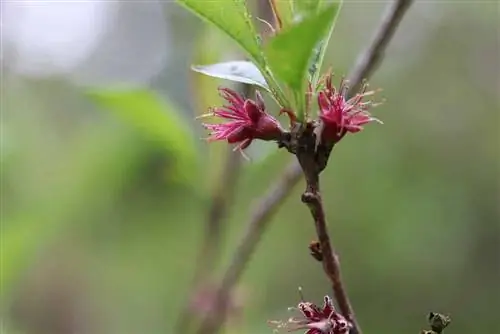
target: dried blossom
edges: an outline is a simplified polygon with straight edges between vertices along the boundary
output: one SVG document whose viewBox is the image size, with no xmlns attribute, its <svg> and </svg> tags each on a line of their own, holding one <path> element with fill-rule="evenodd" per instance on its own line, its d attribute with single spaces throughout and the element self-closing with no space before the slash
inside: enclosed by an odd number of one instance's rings
<svg viewBox="0 0 500 334">
<path fill-rule="evenodd" d="M 347 334 L 352 327 L 352 326 L 348 320 L 335 310 L 332 300 L 329 296 L 324 296 L 324 306 L 321 308 L 312 303 L 303 301 L 298 304 L 297 308 L 303 316 L 299 318 L 290 318 L 286 321 L 269 321 L 276 329 L 278 331 L 282 329 L 288 331 L 306 330 L 304 334 Z"/>
</svg>

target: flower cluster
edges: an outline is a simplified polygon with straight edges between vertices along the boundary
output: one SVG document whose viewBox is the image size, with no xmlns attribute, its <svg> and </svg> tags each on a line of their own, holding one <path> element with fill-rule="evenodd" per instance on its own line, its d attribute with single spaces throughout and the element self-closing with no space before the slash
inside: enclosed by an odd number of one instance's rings
<svg viewBox="0 0 500 334">
<path fill-rule="evenodd" d="M 272 116 L 266 112 L 264 102 L 262 97 L 258 91 L 256 93 L 256 100 L 246 99 L 233 90 L 226 88 L 220 88 L 219 90 L 222 97 L 229 103 L 225 106 L 212 109 L 210 113 L 202 116 L 216 116 L 230 121 L 225 123 L 213 124 L 204 123 L 203 126 L 210 131 L 209 141 L 220 140 L 227 140 L 228 143 L 238 143 L 236 149 L 242 150 L 248 147 L 254 139 L 259 139 L 268 141 L 273 140 L 278 140 L 283 132 L 279 122 Z"/>
<path fill-rule="evenodd" d="M 361 131 L 364 125 L 374 121 L 383 123 L 370 115 L 369 109 L 378 104 L 367 98 L 374 94 L 375 90 L 367 91 L 368 84 L 364 84 L 359 92 L 349 99 L 345 96 L 348 90 L 347 81 L 342 79 L 337 90 L 332 83 L 332 75 L 328 73 L 320 83 L 320 89 L 313 90 L 310 82 L 306 94 L 306 108 L 308 114 L 314 97 L 316 94 L 319 110 L 319 127 L 316 133 L 318 143 L 337 143 L 348 133 L 355 133 Z M 277 119 L 267 113 L 262 96 L 257 90 L 255 100 L 245 98 L 233 90 L 226 88 L 219 88 L 220 94 L 228 103 L 221 107 L 214 108 L 207 114 L 202 116 L 214 116 L 227 121 L 218 124 L 203 123 L 204 127 L 210 131 L 209 141 L 224 140 L 231 144 L 237 144 L 236 149 L 242 150 L 246 148 L 256 139 L 268 141 L 278 141 L 283 137 L 284 131 Z M 281 109 L 280 114 L 286 113 L 290 120 L 291 128 L 298 122 L 294 111 Z"/>
<path fill-rule="evenodd" d="M 347 320 L 335 310 L 332 300 L 329 296 L 324 296 L 324 306 L 321 308 L 312 303 L 303 301 L 300 302 L 297 307 L 302 314 L 302 318 L 291 318 L 284 322 L 282 321 L 271 321 L 270 323 L 275 326 L 277 330 L 283 329 L 289 332 L 291 331 L 306 330 L 304 334 L 348 334 L 352 326 L 348 320 Z"/>
<path fill-rule="evenodd" d="M 322 123 L 321 141 L 337 143 L 347 132 L 354 133 L 361 131 L 364 125 L 373 121 L 383 123 L 377 119 L 372 117 L 368 110 L 377 105 L 371 100 L 365 100 L 366 97 L 373 95 L 375 91 L 367 91 L 368 84 L 363 84 L 361 91 L 350 99 L 346 99 L 346 95 L 348 88 L 346 80 L 342 79 L 338 89 L 332 85 L 332 75 L 327 75 L 324 81 L 324 89 L 318 93 L 318 103 L 320 110 L 320 119 Z"/>
</svg>

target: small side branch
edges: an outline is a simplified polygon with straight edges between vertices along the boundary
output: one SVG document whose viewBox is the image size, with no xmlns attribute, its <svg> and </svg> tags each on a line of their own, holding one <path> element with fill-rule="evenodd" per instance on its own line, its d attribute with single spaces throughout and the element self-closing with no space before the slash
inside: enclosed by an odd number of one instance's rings
<svg viewBox="0 0 500 334">
<path fill-rule="evenodd" d="M 257 204 L 251 215 L 250 219 L 246 225 L 246 229 L 228 267 L 223 276 L 214 301 L 214 305 L 210 313 L 206 315 L 200 326 L 198 334 L 212 334 L 217 332 L 223 324 L 227 312 L 226 308 L 231 292 L 241 276 L 265 230 L 268 226 L 271 217 L 291 192 L 293 188 L 300 179 L 302 175 L 300 166 L 296 163 L 289 166 L 283 173 L 282 177 L 262 198 Z"/>
<path fill-rule="evenodd" d="M 181 333 L 187 332 L 189 327 L 194 323 L 189 320 L 193 318 L 192 301 L 196 298 L 196 294 L 200 293 L 206 283 L 206 279 L 210 276 L 220 255 L 222 234 L 224 227 L 224 221 L 231 203 L 241 168 L 242 158 L 239 154 L 235 154 L 229 146 L 226 155 L 226 160 L 221 174 L 220 181 L 213 191 L 210 206 L 207 215 L 206 228 L 201 245 L 197 260 L 198 265 L 195 272 L 192 287 L 192 292 L 188 299 L 179 316 L 176 325 L 176 332 Z M 249 92 L 248 87 L 244 87 L 245 91 Z"/>
<path fill-rule="evenodd" d="M 402 19 L 412 3 L 413 3 L 413 0 L 393 0 L 387 7 L 378 27 L 371 40 L 368 46 L 359 56 L 348 78 L 351 85 L 347 94 L 349 97 L 358 91 L 364 79 L 369 78 L 377 68 L 381 62 L 385 54 L 388 45 L 395 33 Z"/>
</svg>

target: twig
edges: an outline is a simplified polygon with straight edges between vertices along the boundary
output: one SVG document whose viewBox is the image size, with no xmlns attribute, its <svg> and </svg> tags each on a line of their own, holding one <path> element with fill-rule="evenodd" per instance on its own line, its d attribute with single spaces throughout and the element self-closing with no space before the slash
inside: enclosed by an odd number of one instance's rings
<svg viewBox="0 0 500 334">
<path fill-rule="evenodd" d="M 293 188 L 301 178 L 300 166 L 294 161 L 283 173 L 280 179 L 262 198 L 257 204 L 252 213 L 246 229 L 227 269 L 223 276 L 218 290 L 216 295 L 215 302 L 212 312 L 207 316 L 200 327 L 199 334 L 209 334 L 216 333 L 224 321 L 228 299 L 233 288 L 241 276 L 268 224 L 269 220 L 290 193 Z"/>
<path fill-rule="evenodd" d="M 207 216 L 206 229 L 198 257 L 196 271 L 194 277 L 190 295 L 186 304 L 179 315 L 175 329 L 177 333 L 186 333 L 191 325 L 192 314 L 192 307 L 191 302 L 195 298 L 195 294 L 200 293 L 206 282 L 206 278 L 209 277 L 215 265 L 219 255 L 221 246 L 221 235 L 223 228 L 223 223 L 231 203 L 235 189 L 235 185 L 237 181 L 241 167 L 241 156 L 233 151 L 229 145 L 226 154 L 226 160 L 220 177 L 220 181 L 213 191 L 211 203 Z M 250 92 L 250 90 L 247 85 L 244 89 L 247 96 Z"/>
<path fill-rule="evenodd" d="M 242 237 L 238 248 L 234 254 L 231 263 L 224 274 L 214 302 L 214 309 L 203 321 L 200 327 L 199 334 L 212 334 L 217 332 L 224 322 L 227 299 L 238 280 L 258 243 L 261 235 L 267 226 L 269 219 L 289 193 L 302 177 L 302 169 L 299 163 L 294 158 L 282 176 L 261 199 L 247 226 L 247 230 Z M 347 96 L 352 96 L 364 78 L 368 78 L 373 72 L 382 59 L 386 48 L 400 22 L 413 0 L 394 0 L 388 7 L 368 47 L 359 57 L 350 75 L 350 88 Z M 323 252 L 330 252 L 327 261 L 323 261 L 325 271 L 332 282 L 333 288 L 339 307 L 345 316 L 355 323 L 355 318 L 344 288 L 340 279 L 340 267 L 339 262 L 333 252 L 326 228 L 326 222 L 318 224 L 315 218 L 317 232 Z M 322 205 L 315 205 L 323 211 Z"/>
<path fill-rule="evenodd" d="M 229 146 L 226 154 L 226 158 L 219 182 L 212 195 L 212 202 L 208 213 L 208 217 L 206 235 L 199 257 L 199 261 L 200 270 L 198 278 L 203 277 L 211 271 L 218 256 L 221 240 L 221 234 L 223 226 L 223 222 L 226 216 L 235 192 L 235 188 L 241 168 L 242 157 Z M 245 91 L 250 92 L 250 89 L 245 87 Z"/>
<path fill-rule="evenodd" d="M 385 51 L 396 30 L 409 7 L 412 4 L 413 0 L 393 0 L 387 7 L 384 13 L 379 26 L 374 34 L 368 47 L 358 57 L 354 67 L 349 76 L 350 87 L 347 95 L 351 96 L 358 91 L 363 80 L 369 78 L 373 73 L 381 62 L 385 54 Z"/>
</svg>

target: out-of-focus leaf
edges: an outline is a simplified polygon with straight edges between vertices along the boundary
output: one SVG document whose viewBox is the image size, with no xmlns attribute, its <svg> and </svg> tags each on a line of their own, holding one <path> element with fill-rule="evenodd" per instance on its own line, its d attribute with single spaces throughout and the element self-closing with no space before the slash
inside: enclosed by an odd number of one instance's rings
<svg viewBox="0 0 500 334">
<path fill-rule="evenodd" d="M 265 49 L 269 67 L 275 76 L 289 86 L 293 91 L 296 98 L 301 99 L 295 103 L 298 116 L 302 119 L 304 110 L 303 101 L 304 89 L 310 60 L 313 54 L 316 46 L 327 34 L 332 22 L 336 17 L 340 5 L 334 4 L 327 7 L 317 15 L 311 15 L 289 29 L 282 32 L 271 40 Z"/>
<path fill-rule="evenodd" d="M 152 140 L 158 141 L 163 143 L 168 151 L 172 153 L 172 162 L 174 166 L 170 175 L 172 180 L 184 182 L 191 185 L 196 178 L 197 167 L 198 163 L 195 139 L 195 134 L 189 127 L 176 110 L 174 106 L 166 101 L 161 99 L 152 92 L 145 90 L 97 90 L 89 92 L 89 96 L 98 104 L 113 112 L 121 118 L 139 129 Z"/>
<path fill-rule="evenodd" d="M 231 62 L 226 62 L 202 66 L 203 65 L 196 66 L 192 66 L 192 69 L 197 72 L 210 76 L 247 84 L 255 85 L 270 91 L 265 79 L 260 71 L 252 62 L 246 61 L 229 61 Z"/>
<path fill-rule="evenodd" d="M 141 156 L 141 151 L 139 147 L 135 146 L 136 140 L 132 141 L 123 136 L 108 136 L 109 129 L 104 126 L 96 126 L 90 136 L 88 131 L 74 142 L 74 148 L 68 157 L 57 163 L 65 166 L 54 179 L 41 184 L 45 188 L 50 187 L 51 191 L 39 201 L 29 205 L 29 210 L 21 210 L 2 218 L 2 224 L 0 224 L 1 246 L 0 295 L 9 299 L 13 286 L 15 289 L 18 278 L 34 259 L 37 252 L 49 243 L 78 216 L 88 211 L 88 207 L 96 203 L 102 205 L 114 197 L 127 182 L 123 177 L 125 171 L 137 164 Z"/>
<path fill-rule="evenodd" d="M 242 47 L 257 64 L 264 65 L 264 59 L 261 51 L 260 42 L 260 38 L 257 34 L 245 5 L 245 1 L 241 0 L 220 0 L 216 1 L 200 0 L 176 0 L 181 4 L 205 20 L 217 27 L 230 37 Z"/>
<path fill-rule="evenodd" d="M 320 0 L 294 0 L 293 2 L 294 8 L 294 12 L 299 15 L 309 15 L 314 13 L 319 9 L 321 4 L 324 1 Z"/>
</svg>

